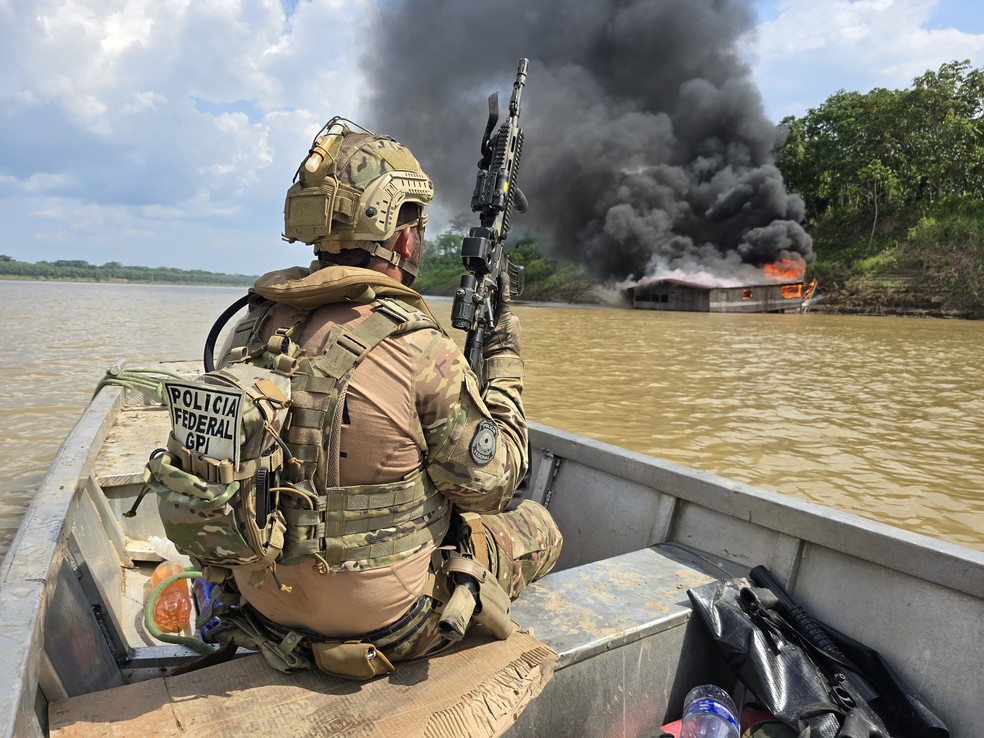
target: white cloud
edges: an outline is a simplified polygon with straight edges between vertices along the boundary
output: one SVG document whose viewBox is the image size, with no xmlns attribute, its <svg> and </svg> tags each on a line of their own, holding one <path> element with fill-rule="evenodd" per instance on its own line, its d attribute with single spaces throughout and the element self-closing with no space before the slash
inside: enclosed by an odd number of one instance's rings
<svg viewBox="0 0 984 738">
<path fill-rule="evenodd" d="M 102 50 L 108 55 L 119 55 L 132 46 L 136 45 L 147 46 L 151 38 L 151 32 L 155 23 L 154 19 L 148 16 L 147 11 L 154 8 L 154 4 L 144 3 L 130 3 L 109 17 L 105 25 L 105 33 L 101 43 Z"/>
<path fill-rule="evenodd" d="M 36 172 L 23 179 L 6 175 L 0 173 L 0 192 L 8 192 L 15 196 L 32 195 L 43 195 L 65 189 L 73 184 L 70 175 L 62 173 Z"/>
<path fill-rule="evenodd" d="M 156 111 L 161 108 L 166 104 L 167 100 L 164 96 L 156 92 L 150 91 L 144 91 L 140 92 L 134 92 L 131 98 L 131 102 L 124 103 L 120 109 L 121 114 L 133 114 L 145 111 Z"/>
<path fill-rule="evenodd" d="M 755 77 L 764 96 L 771 116 L 777 119 L 789 114 L 801 115 L 840 89 L 866 91 L 879 86 L 893 88 L 908 87 L 915 77 L 948 61 L 970 59 L 976 66 L 984 62 L 984 35 L 969 33 L 952 28 L 933 28 L 930 23 L 940 0 L 780 0 L 775 18 L 760 25 L 743 46 L 752 59 Z"/>
<path fill-rule="evenodd" d="M 342 113 L 358 120 L 365 87 L 356 67 L 367 25 L 375 14 L 371 0 L 302 0 L 287 18 L 280 0 L 9 0 L 0 2 L 0 111 L 5 141 L 0 153 L 0 196 L 9 232 L 3 248 L 19 258 L 32 259 L 58 243 L 119 252 L 113 239 L 139 237 L 153 248 L 129 251 L 132 262 L 221 269 L 231 251 L 237 255 L 237 269 L 255 272 L 267 267 L 269 250 L 286 259 L 278 242 L 283 196 L 312 136 L 329 116 Z M 93 252 L 93 262 L 105 261 Z"/>
<path fill-rule="evenodd" d="M 360 71 L 362 54 L 371 52 L 382 17 L 378 0 L 299 0 L 288 16 L 279 0 L 0 0 L 0 117 L 5 139 L 0 151 L 0 218 L 6 224 L 2 251 L 22 259 L 67 258 L 257 272 L 309 257 L 306 247 L 280 245 L 283 195 L 313 135 L 332 115 L 343 115 L 376 130 L 385 130 L 393 123 L 368 119 L 366 100 L 374 82 Z M 919 73 L 957 57 L 984 63 L 984 38 L 952 29 L 931 29 L 928 24 L 936 3 L 929 0 L 780 0 L 774 17 L 745 42 L 771 116 L 800 115 L 839 88 L 868 89 L 876 85 L 905 86 Z"/>
<path fill-rule="evenodd" d="M 907 33 L 922 26 L 930 16 L 937 0 L 810 0 L 783 0 L 779 3 L 777 19 L 759 25 L 757 51 L 764 58 L 794 57 L 805 51 L 820 48 L 831 50 L 849 48 L 858 53 L 879 52 L 887 43 L 896 42 Z M 867 39 L 878 48 L 865 49 L 855 46 L 860 39 Z"/>
</svg>

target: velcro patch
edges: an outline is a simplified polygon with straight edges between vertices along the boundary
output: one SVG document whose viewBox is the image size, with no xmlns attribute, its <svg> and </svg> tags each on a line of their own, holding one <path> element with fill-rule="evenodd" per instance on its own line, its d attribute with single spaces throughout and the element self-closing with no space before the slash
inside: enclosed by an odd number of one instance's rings
<svg viewBox="0 0 984 738">
<path fill-rule="evenodd" d="M 236 388 L 222 389 L 194 382 L 164 381 L 165 393 L 168 403 L 172 425 L 172 432 L 177 441 L 190 450 L 219 461 L 228 459 L 238 466 L 244 401 L 244 392 Z"/>
<path fill-rule="evenodd" d="M 488 464 L 494 457 L 496 452 L 499 430 L 495 423 L 487 419 L 482 419 L 479 423 L 472 440 L 470 448 L 471 458 L 480 466 Z"/>
</svg>

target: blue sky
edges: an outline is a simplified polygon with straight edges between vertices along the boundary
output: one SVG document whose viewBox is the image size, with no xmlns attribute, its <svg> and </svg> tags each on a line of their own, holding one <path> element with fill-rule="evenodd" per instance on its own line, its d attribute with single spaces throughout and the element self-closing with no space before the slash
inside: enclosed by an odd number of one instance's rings
<svg viewBox="0 0 984 738">
<path fill-rule="evenodd" d="M 354 66 L 370 24 L 381 21 L 381 0 L 0 0 L 0 113 L 3 123 L 0 151 L 0 253 L 24 260 L 79 259 L 256 273 L 308 260 L 307 247 L 281 243 L 283 195 L 311 137 L 328 116 L 341 113 L 360 121 L 367 81 Z M 984 66 L 984 3 L 967 0 L 753 0 L 760 24 L 739 42 L 771 119 L 803 114 L 837 90 L 906 87 L 916 75 L 954 59 L 970 59 L 973 66 Z"/>
</svg>

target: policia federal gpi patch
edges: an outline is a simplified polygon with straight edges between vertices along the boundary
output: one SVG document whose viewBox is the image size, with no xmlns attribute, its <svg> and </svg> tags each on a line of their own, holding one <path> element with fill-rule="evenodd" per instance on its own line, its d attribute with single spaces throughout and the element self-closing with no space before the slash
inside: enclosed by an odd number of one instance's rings
<svg viewBox="0 0 984 738">
<path fill-rule="evenodd" d="M 470 448 L 471 458 L 480 466 L 487 464 L 492 460 L 496 452 L 499 429 L 492 420 L 482 419 L 479 423 L 472 440 Z"/>
</svg>

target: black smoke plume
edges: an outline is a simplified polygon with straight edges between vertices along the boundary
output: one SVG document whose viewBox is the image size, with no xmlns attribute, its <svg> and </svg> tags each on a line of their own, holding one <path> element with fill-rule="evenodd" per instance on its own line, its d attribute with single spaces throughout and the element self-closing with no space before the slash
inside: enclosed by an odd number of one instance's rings
<svg viewBox="0 0 984 738">
<path fill-rule="evenodd" d="M 386 5 L 367 58 L 373 127 L 389 132 L 412 148 L 437 185 L 438 204 L 450 222 L 478 224 L 467 214 L 490 91 L 498 90 L 504 112 L 520 57 L 531 59 L 521 118 L 526 136 L 518 182 L 530 200 L 530 213 L 513 218 L 514 231 L 526 225 L 545 233 L 552 253 L 586 265 L 599 277 L 635 281 L 672 274 L 746 278 L 760 266 L 784 258 L 800 264 L 813 261 L 812 241 L 799 224 L 804 215 L 802 199 L 787 193 L 770 155 L 777 136 L 737 49 L 738 39 L 756 23 L 750 0 L 596 0 L 579 4 L 563 0 L 406 0 Z"/>
</svg>

